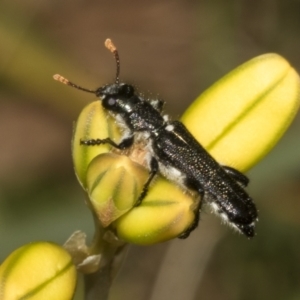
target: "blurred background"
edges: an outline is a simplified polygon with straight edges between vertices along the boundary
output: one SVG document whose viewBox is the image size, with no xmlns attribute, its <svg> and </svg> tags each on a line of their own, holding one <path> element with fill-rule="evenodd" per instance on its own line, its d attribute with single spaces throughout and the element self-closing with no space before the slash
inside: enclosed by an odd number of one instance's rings
<svg viewBox="0 0 300 300">
<path fill-rule="evenodd" d="M 154 1 L 88 0 L 82 1 L 34 0 L 1 0 L 0 5 L 0 234 L 1 238 L 0 261 L 16 248 L 31 241 L 48 240 L 62 244 L 75 230 L 80 229 L 88 233 L 90 239 L 93 234 L 93 223 L 73 171 L 70 150 L 72 127 L 80 111 L 94 96 L 67 87 L 54 81 L 51 75 L 58 73 L 83 86 L 92 89 L 113 81 L 115 74 L 115 60 L 102 44 L 107 37 L 112 38 L 119 50 L 121 58 L 121 79 L 152 95 L 161 97 L 167 101 L 166 110 L 174 118 L 178 118 L 193 100 L 215 81 L 240 64 L 253 57 L 268 52 L 277 52 L 286 58 L 300 73 L 300 0 L 252 0 Z M 251 180 L 249 191 L 259 208 L 260 216 L 256 237 L 250 241 L 221 224 L 220 220 L 206 212 L 202 213 L 200 227 L 186 240 L 177 240 L 149 247 L 130 246 L 123 267 L 112 288 L 110 300 L 133 299 L 137 300 L 178 299 L 252 299 L 300 299 L 300 114 L 273 151 L 258 165 L 248 173 Z M 83 299 L 80 287 L 75 299 Z"/>
</svg>

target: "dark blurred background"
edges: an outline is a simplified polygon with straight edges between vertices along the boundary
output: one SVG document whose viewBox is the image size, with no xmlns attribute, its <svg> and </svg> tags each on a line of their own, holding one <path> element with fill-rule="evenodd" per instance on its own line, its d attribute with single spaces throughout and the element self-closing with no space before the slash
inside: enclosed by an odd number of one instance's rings
<svg viewBox="0 0 300 300">
<path fill-rule="evenodd" d="M 177 119 L 189 104 L 205 89 L 236 66 L 253 57 L 268 52 L 276 52 L 287 58 L 300 73 L 300 0 L 263 0 L 145 1 L 112 1 L 2 0 L 0 4 L 0 228 L 1 238 L 0 261 L 22 244 L 38 240 L 50 240 L 62 244 L 74 230 L 80 229 L 87 232 L 90 239 L 94 233 L 91 216 L 84 204 L 83 194 L 74 176 L 70 152 L 72 124 L 81 110 L 94 96 L 71 89 L 54 81 L 51 76 L 57 72 L 88 88 L 94 88 L 113 81 L 115 74 L 115 61 L 102 44 L 107 37 L 112 38 L 121 53 L 121 79 L 138 86 L 140 90 L 164 98 L 167 102 L 166 110 Z M 219 220 L 207 212 L 202 213 L 200 227 L 186 241 L 177 240 L 150 247 L 130 246 L 125 263 L 112 288 L 110 300 L 207 299 L 252 299 L 300 299 L 300 120 L 299 115 L 281 141 L 265 159 L 248 173 L 251 179 L 249 191 L 259 207 L 260 215 L 256 237 L 250 241 L 220 224 Z M 80 288 L 75 299 L 82 299 Z"/>
</svg>

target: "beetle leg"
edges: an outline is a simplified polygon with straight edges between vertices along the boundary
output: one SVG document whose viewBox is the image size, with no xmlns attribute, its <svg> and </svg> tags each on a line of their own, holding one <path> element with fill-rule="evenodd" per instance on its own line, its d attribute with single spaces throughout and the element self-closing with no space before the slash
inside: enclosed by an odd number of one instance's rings
<svg viewBox="0 0 300 300">
<path fill-rule="evenodd" d="M 187 238 L 193 230 L 197 228 L 200 218 L 201 207 L 203 202 L 203 195 L 200 195 L 198 204 L 194 210 L 194 214 L 195 216 L 193 221 L 191 225 L 182 233 L 178 236 L 178 238 L 183 239 Z"/>
<path fill-rule="evenodd" d="M 189 182 L 189 180 L 187 180 L 187 185 L 189 188 L 196 189 L 199 195 L 199 198 L 198 203 L 194 210 L 194 214 L 195 216 L 193 221 L 191 225 L 182 233 L 178 236 L 178 238 L 183 239 L 187 238 L 190 234 L 198 225 L 200 218 L 201 207 L 203 202 L 204 196 L 204 190 L 200 184 L 195 182 Z"/>
<path fill-rule="evenodd" d="M 249 182 L 249 178 L 239 171 L 231 167 L 227 166 L 222 166 L 226 173 L 236 180 L 239 183 L 244 187 L 246 187 L 247 186 Z"/>
<path fill-rule="evenodd" d="M 80 145 L 92 146 L 104 144 L 109 144 L 114 147 L 121 150 L 131 147 L 133 144 L 134 140 L 133 136 L 131 136 L 129 137 L 124 139 L 118 144 L 109 138 L 101 139 L 94 139 L 84 140 L 80 140 Z"/>
<path fill-rule="evenodd" d="M 158 162 L 156 159 L 157 158 L 152 157 L 150 163 L 150 169 L 149 176 L 145 184 L 144 185 L 143 189 L 135 205 L 135 206 L 139 206 L 147 194 L 149 189 L 149 187 L 153 179 L 158 172 L 159 171 L 159 167 Z"/>
</svg>

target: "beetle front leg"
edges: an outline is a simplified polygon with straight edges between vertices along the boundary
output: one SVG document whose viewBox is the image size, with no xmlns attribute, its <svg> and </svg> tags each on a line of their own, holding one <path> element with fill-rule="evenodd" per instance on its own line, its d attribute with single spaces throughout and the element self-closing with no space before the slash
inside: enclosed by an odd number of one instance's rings
<svg viewBox="0 0 300 300">
<path fill-rule="evenodd" d="M 126 149 L 132 146 L 134 141 L 134 137 L 132 136 L 129 137 L 124 139 L 118 144 L 116 143 L 111 139 L 110 138 L 100 139 L 96 139 L 84 140 L 80 140 L 80 145 L 92 146 L 104 144 L 108 144 L 120 150 Z"/>
</svg>

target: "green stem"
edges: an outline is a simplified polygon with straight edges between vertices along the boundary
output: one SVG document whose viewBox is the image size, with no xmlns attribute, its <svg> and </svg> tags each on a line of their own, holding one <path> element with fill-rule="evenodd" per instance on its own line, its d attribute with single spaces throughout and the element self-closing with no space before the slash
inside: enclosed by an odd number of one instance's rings
<svg viewBox="0 0 300 300">
<path fill-rule="evenodd" d="M 109 292 L 111 284 L 111 271 L 112 261 L 104 266 L 99 269 L 96 273 L 88 274 L 87 273 L 84 277 L 85 287 L 85 300 L 107 300 L 109 296 Z"/>
<path fill-rule="evenodd" d="M 116 263 L 115 262 L 116 255 L 123 251 L 124 243 L 106 238 L 109 234 L 109 230 L 103 228 L 99 222 L 98 217 L 93 213 L 94 222 L 95 226 L 95 232 L 92 244 L 90 248 L 89 255 L 101 254 L 100 266 L 98 271 L 94 273 L 84 275 L 85 289 L 85 300 L 107 300 L 109 296 L 109 292 L 112 281 L 115 274 L 115 268 L 120 266 L 120 262 L 123 261 L 118 259 Z"/>
</svg>

